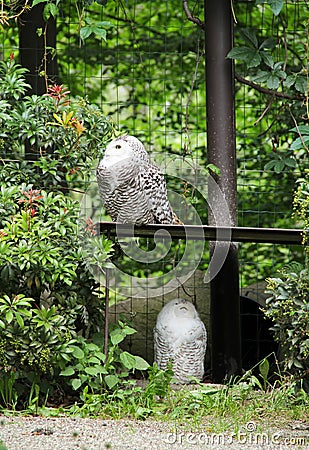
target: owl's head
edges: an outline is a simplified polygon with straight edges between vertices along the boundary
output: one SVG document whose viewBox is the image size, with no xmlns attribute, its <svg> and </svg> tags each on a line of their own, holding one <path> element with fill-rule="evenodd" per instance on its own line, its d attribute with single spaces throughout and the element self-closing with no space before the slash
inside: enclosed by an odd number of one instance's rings
<svg viewBox="0 0 309 450">
<path fill-rule="evenodd" d="M 197 316 L 197 312 L 194 306 L 190 301 L 184 299 L 180 299 L 178 298 L 173 300 L 174 304 L 174 313 L 176 317 L 183 318 L 196 318 Z"/>
<path fill-rule="evenodd" d="M 194 306 L 190 301 L 183 299 L 179 298 L 175 298 L 167 303 L 164 307 L 159 314 L 160 314 L 161 318 L 166 317 L 181 319 L 195 319 L 199 317 L 197 312 Z"/>
<path fill-rule="evenodd" d="M 107 145 L 102 162 L 106 168 L 121 161 L 127 160 L 144 161 L 149 161 L 149 157 L 143 145 L 136 137 L 129 135 L 124 135 L 115 139 Z"/>
</svg>

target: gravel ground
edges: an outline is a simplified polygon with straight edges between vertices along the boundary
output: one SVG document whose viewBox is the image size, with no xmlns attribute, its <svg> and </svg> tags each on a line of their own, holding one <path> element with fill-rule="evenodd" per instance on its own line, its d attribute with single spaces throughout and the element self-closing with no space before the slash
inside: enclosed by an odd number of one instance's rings
<svg viewBox="0 0 309 450">
<path fill-rule="evenodd" d="M 163 422 L 147 421 L 87 419 L 63 417 L 52 418 L 15 416 L 8 417 L 0 415 L 0 450 L 103 450 L 107 449 L 118 450 L 176 450 L 180 449 L 189 450 L 193 449 L 236 450 L 258 450 L 267 449 L 271 450 L 304 449 L 309 449 L 309 426 L 301 422 L 296 422 L 284 430 L 275 430 L 259 433 L 254 422 L 249 422 L 239 434 L 232 433 L 223 435 L 214 434 L 206 430 L 194 432 L 175 430 L 173 425 Z"/>
</svg>

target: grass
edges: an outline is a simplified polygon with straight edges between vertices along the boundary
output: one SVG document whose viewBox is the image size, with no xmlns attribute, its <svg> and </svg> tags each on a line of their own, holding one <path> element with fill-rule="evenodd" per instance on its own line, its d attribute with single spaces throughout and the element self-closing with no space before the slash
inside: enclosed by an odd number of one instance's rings
<svg viewBox="0 0 309 450">
<path fill-rule="evenodd" d="M 279 385 L 262 390 L 258 388 L 249 382 L 240 382 L 223 386 L 216 386 L 204 384 L 198 384 L 175 390 L 170 387 L 163 398 L 156 396 L 150 399 L 145 394 L 145 389 L 131 385 L 114 393 L 98 394 L 84 393 L 84 399 L 83 403 L 64 408 L 52 408 L 44 407 L 38 408 L 37 413 L 43 416 L 54 416 L 65 415 L 77 417 L 92 417 L 117 420 L 122 419 L 156 420 L 170 422 L 177 426 L 198 430 L 202 428 L 210 433 L 237 432 L 248 423 L 253 422 L 257 431 L 261 432 L 267 428 L 287 425 L 294 421 L 309 422 L 309 396 L 301 389 L 295 387 L 295 383 L 289 380 L 283 380 Z M 33 414 L 32 410 L 24 410 L 22 414 Z M 9 410 L 2 413 L 13 414 Z"/>
<path fill-rule="evenodd" d="M 216 385 L 197 383 L 186 386 L 178 386 L 172 385 L 172 372 L 156 369 L 151 373 L 148 381 L 142 387 L 134 380 L 125 381 L 121 387 L 114 391 L 107 391 L 102 394 L 91 393 L 85 387 L 80 401 L 66 407 L 51 408 L 46 406 L 31 405 L 25 410 L 21 412 L 11 411 L 3 409 L 2 413 L 6 415 L 17 414 L 51 416 L 91 417 L 118 420 L 122 419 L 153 420 L 169 422 L 175 427 L 191 430 L 203 429 L 210 433 L 238 432 L 252 422 L 257 432 L 263 432 L 268 429 L 282 427 L 287 427 L 294 421 L 309 422 L 309 395 L 303 390 L 301 385 L 290 377 L 278 376 L 276 383 L 270 384 L 267 380 L 268 371 L 264 363 L 259 365 L 260 373 L 254 376 L 250 370 L 244 376 L 225 385 Z"/>
</svg>

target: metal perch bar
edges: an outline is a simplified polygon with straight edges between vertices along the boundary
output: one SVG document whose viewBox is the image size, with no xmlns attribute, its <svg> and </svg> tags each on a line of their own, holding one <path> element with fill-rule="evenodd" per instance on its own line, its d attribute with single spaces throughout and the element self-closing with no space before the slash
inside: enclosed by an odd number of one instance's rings
<svg viewBox="0 0 309 450">
<path fill-rule="evenodd" d="M 300 229 L 257 228 L 245 227 L 219 227 L 203 225 L 202 226 L 192 225 L 153 224 L 140 226 L 134 226 L 130 224 L 121 224 L 114 222 L 100 222 L 98 225 L 101 234 L 109 234 L 110 236 L 125 237 L 148 237 L 153 238 L 154 236 L 163 238 L 166 237 L 166 230 L 173 239 L 203 240 L 210 241 L 252 242 L 259 243 L 301 245 L 303 240 L 303 234 L 307 231 Z"/>
</svg>

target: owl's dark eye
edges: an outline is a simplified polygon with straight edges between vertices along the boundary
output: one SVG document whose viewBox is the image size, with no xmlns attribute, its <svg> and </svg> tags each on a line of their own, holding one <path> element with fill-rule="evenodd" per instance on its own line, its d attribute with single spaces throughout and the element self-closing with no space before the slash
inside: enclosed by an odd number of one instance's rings
<svg viewBox="0 0 309 450">
<path fill-rule="evenodd" d="M 120 149 L 121 148 L 121 144 L 120 146 L 119 144 L 115 146 L 116 149 Z"/>
</svg>

